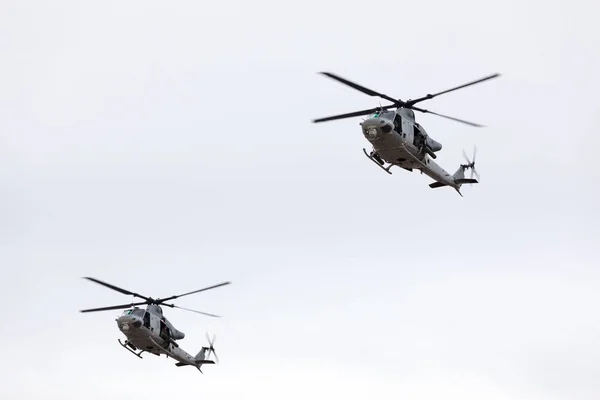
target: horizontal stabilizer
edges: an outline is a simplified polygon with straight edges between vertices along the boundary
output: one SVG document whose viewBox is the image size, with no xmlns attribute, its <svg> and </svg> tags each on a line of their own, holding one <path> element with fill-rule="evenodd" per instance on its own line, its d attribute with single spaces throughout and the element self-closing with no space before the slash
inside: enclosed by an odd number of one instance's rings
<svg viewBox="0 0 600 400">
<path fill-rule="evenodd" d="M 205 364 L 214 364 L 216 363 L 212 360 L 197 360 L 194 362 L 198 365 Z"/>
<path fill-rule="evenodd" d="M 477 183 L 479 182 L 475 179 L 461 178 L 459 179 L 455 179 L 455 183 L 460 185 L 465 184 L 470 184 Z"/>
<path fill-rule="evenodd" d="M 197 365 L 208 364 L 215 364 L 215 362 L 211 360 L 199 360 L 195 361 L 196 366 Z M 180 362 L 176 362 L 178 363 L 174 364 L 178 367 L 192 365 L 192 364 Z"/>
<path fill-rule="evenodd" d="M 439 182 L 435 182 L 428 185 L 432 188 L 437 188 L 447 186 L 446 184 Z"/>
</svg>

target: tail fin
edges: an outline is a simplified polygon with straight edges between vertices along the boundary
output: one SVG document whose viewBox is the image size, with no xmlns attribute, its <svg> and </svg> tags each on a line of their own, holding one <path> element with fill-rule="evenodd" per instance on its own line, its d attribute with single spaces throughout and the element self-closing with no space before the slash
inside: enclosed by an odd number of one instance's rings
<svg viewBox="0 0 600 400">
<path fill-rule="evenodd" d="M 453 174 L 453 177 L 455 181 L 460 179 L 464 179 L 464 174 L 465 166 L 461 165 L 457 171 Z"/>
<path fill-rule="evenodd" d="M 197 354 L 194 359 L 196 360 L 194 361 L 202 361 L 206 359 L 206 351 L 209 349 L 206 347 L 202 347 L 202 348 Z"/>
<path fill-rule="evenodd" d="M 464 170 L 470 167 L 468 166 L 461 165 L 457 171 L 453 174 L 454 182 L 458 185 L 460 186 L 464 184 L 469 184 L 477 183 L 479 182 L 475 179 L 471 178 L 465 178 L 464 175 Z"/>
<path fill-rule="evenodd" d="M 477 179 L 463 178 L 461 179 L 455 179 L 455 183 L 459 185 L 467 184 L 471 184 L 478 183 Z"/>
<path fill-rule="evenodd" d="M 461 164 L 458 170 L 454 174 L 453 176 L 455 184 L 457 184 L 459 188 L 464 184 L 469 184 L 478 183 L 477 179 L 473 179 L 473 174 L 478 178 L 480 177 L 475 168 L 475 160 L 478 148 L 474 147 L 473 152 L 473 157 L 472 162 L 463 150 L 463 155 L 468 164 Z M 466 169 L 471 169 L 471 178 L 465 178 L 464 173 Z"/>
<path fill-rule="evenodd" d="M 210 349 L 207 347 L 203 347 L 200 351 L 195 357 L 194 363 L 195 363 L 197 368 L 201 373 L 202 371 L 200 367 L 204 364 L 215 364 L 215 362 L 211 360 L 206 359 L 206 352 Z"/>
<path fill-rule="evenodd" d="M 216 338 L 214 335 L 212 341 L 209 337 L 207 332 L 206 336 L 209 343 L 209 347 L 203 346 L 200 350 L 195 357 L 195 364 L 215 364 L 215 361 L 209 360 L 208 361 L 207 356 L 210 356 L 210 353 L 213 353 L 217 362 L 218 362 L 218 358 L 213 345 Z"/>
<path fill-rule="evenodd" d="M 454 182 L 457 186 L 454 187 L 455 189 L 461 197 L 463 197 L 462 193 L 460 191 L 461 186 L 464 184 L 469 184 L 478 183 L 477 179 L 467 178 L 464 177 L 464 170 L 470 167 L 463 165 L 462 164 L 459 168 L 453 175 Z"/>
</svg>

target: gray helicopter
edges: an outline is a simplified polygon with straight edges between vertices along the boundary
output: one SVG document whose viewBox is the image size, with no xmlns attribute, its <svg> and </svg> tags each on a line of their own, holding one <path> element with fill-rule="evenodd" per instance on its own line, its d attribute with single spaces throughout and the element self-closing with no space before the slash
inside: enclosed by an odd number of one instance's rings
<svg viewBox="0 0 600 400">
<path fill-rule="evenodd" d="M 472 162 L 463 151 L 467 164 L 461 164 L 456 172 L 451 175 L 434 161 L 437 157 L 436 153 L 442 149 L 442 144 L 432 139 L 421 125 L 416 122 L 414 111 L 431 114 L 477 127 L 483 127 L 477 124 L 416 107 L 415 104 L 432 99 L 440 95 L 495 78 L 501 75 L 497 73 L 435 94 L 431 94 L 412 100 L 404 101 L 379 93 L 329 72 L 320 73 L 370 96 L 375 96 L 393 102 L 390 105 L 317 119 L 311 122 L 317 123 L 360 116 L 368 116 L 361 124 L 364 136 L 371 144 L 373 148 L 369 154 L 363 147 L 363 151 L 368 158 L 389 174 L 392 166 L 397 166 L 411 172 L 416 168 L 436 181 L 428 186 L 435 188 L 448 186 L 453 188 L 462 196 L 460 189 L 463 184 L 471 184 L 478 183 L 473 174 L 479 179 L 479 175 L 475 169 L 476 147 L 474 150 Z M 464 171 L 471 169 L 471 178 L 465 178 Z"/>
<path fill-rule="evenodd" d="M 159 356 L 163 354 L 177 360 L 176 366 L 194 366 L 202 373 L 201 366 L 205 364 L 215 364 L 215 361 L 208 359 L 211 353 L 215 356 L 215 360 L 219 362 L 213 346 L 215 339 L 214 335 L 212 340 L 206 335 L 209 345 L 208 347 L 202 347 L 195 357 L 181 349 L 176 341 L 184 338 L 185 334 L 174 327 L 163 314 L 161 306 L 181 309 L 213 317 L 219 317 L 218 315 L 210 314 L 165 303 L 170 300 L 227 285 L 232 282 L 226 282 L 190 292 L 161 299 L 155 299 L 132 292 L 90 277 L 84 277 L 86 279 L 126 295 L 130 295 L 145 300 L 142 302 L 83 310 L 79 311 L 83 313 L 102 311 L 126 309 L 121 316 L 116 319 L 117 325 L 120 330 L 127 338 L 124 344 L 119 338 L 118 341 L 121 346 L 140 358 L 142 353 L 147 352 Z M 141 305 L 146 305 L 145 310 L 137 307 Z"/>
</svg>

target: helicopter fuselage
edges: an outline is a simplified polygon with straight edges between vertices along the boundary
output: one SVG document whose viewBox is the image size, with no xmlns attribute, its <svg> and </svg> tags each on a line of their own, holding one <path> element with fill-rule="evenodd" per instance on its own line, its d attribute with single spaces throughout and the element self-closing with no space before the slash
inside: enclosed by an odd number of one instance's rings
<svg viewBox="0 0 600 400">
<path fill-rule="evenodd" d="M 398 109 L 397 112 L 387 111 L 375 115 L 360 123 L 365 137 L 371 144 L 373 148 L 372 155 L 390 164 L 398 166 L 409 171 L 416 169 L 427 175 L 436 181 L 452 187 L 457 186 L 453 176 L 433 161 L 432 157 L 427 153 L 425 145 L 429 146 L 429 151 L 441 151 L 442 145 L 429 137 L 423 128 L 414 121 L 414 115 L 411 110 Z"/>
<path fill-rule="evenodd" d="M 184 334 L 174 329 L 171 324 L 158 314 L 162 314 L 158 307 L 150 305 L 146 310 L 137 308 L 126 310 L 121 316 L 116 319 L 117 325 L 119 329 L 127 338 L 126 344 L 134 350 L 140 350 L 158 355 L 165 354 L 175 359 L 180 362 L 187 364 L 195 365 L 195 358 L 183 350 L 176 344 L 172 335 L 173 329 L 182 338 Z"/>
</svg>

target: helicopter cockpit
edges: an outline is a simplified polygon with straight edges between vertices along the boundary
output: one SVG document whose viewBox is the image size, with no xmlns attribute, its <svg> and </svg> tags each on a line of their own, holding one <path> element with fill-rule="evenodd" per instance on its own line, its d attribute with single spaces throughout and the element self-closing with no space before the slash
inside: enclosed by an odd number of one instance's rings
<svg viewBox="0 0 600 400">
<path fill-rule="evenodd" d="M 132 309 L 128 309 L 123 312 L 122 316 L 132 316 L 140 318 L 143 322 L 143 324 L 146 328 L 150 328 L 151 323 L 150 320 L 151 319 L 150 314 L 145 310 L 136 307 Z"/>
<path fill-rule="evenodd" d="M 382 111 L 377 111 L 367 117 L 368 119 L 375 118 L 383 118 L 391 120 L 393 120 L 395 113 L 394 111 L 388 111 L 384 110 Z"/>
<path fill-rule="evenodd" d="M 131 315 L 143 318 L 145 313 L 145 310 L 141 309 L 136 307 L 137 308 L 129 309 L 125 310 L 122 315 L 124 316 L 127 315 Z"/>
</svg>

